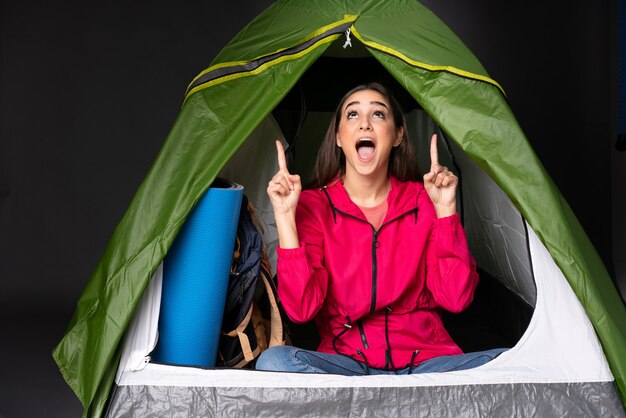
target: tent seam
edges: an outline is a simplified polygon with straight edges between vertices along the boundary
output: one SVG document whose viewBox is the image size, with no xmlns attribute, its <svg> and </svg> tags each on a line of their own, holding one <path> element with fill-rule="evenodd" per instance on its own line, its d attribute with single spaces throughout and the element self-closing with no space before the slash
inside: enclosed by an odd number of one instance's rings
<svg viewBox="0 0 626 418">
<path fill-rule="evenodd" d="M 442 65 L 434 65 L 421 62 L 412 59 L 400 52 L 394 49 L 376 42 L 365 40 L 355 27 L 353 24 L 351 31 L 362 43 L 371 48 L 395 57 L 414 67 L 417 67 L 432 72 L 447 72 L 462 77 L 487 83 L 492 85 L 498 88 L 502 94 L 506 97 L 506 93 L 499 83 L 491 78 L 460 69 L 452 66 Z"/>
</svg>

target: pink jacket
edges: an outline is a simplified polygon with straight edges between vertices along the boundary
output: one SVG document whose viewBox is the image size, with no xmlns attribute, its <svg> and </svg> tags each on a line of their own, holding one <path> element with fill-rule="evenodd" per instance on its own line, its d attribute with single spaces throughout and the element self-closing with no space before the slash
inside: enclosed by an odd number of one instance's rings
<svg viewBox="0 0 626 418">
<path fill-rule="evenodd" d="M 392 178 L 392 188 L 388 196 L 388 211 L 382 226 L 376 231 L 367 221 L 361 210 L 352 202 L 339 180 L 323 189 L 302 191 L 298 205 L 296 219 L 301 247 L 293 249 L 278 248 L 278 292 L 288 316 L 295 322 L 315 320 L 321 339 L 318 351 L 345 354 L 376 368 L 403 368 L 437 356 L 463 353 L 444 328 L 440 315 L 440 307 L 456 313 L 462 311 L 471 303 L 478 280 L 474 261 L 468 250 L 464 231 L 457 215 L 437 220 L 434 208 L 422 184 L 417 182 L 401 182 Z"/>
</svg>

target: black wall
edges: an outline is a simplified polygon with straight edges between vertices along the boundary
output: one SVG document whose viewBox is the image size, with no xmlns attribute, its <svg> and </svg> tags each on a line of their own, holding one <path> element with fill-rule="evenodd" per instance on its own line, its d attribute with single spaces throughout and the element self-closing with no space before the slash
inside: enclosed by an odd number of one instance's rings
<svg viewBox="0 0 626 418">
<path fill-rule="evenodd" d="M 185 4 L 181 2 L 106 2 L 102 3 L 24 1 L 0 3 L 0 320 L 3 334 L 0 356 L 7 363 L 0 385 L 0 416 L 71 416 L 78 414 L 80 409 L 52 363 L 49 352 L 60 339 L 77 300 L 112 233 L 153 160 L 176 117 L 186 85 L 246 23 L 273 2 L 268 0 L 247 0 Z M 557 1 L 534 5 L 530 2 L 428 0 L 423 2 L 453 28 L 504 88 L 515 114 L 543 163 L 574 210 L 614 277 L 626 282 L 624 270 L 614 269 L 613 250 L 623 247 L 624 225 L 615 210 L 625 207 L 623 197 L 615 191 L 623 190 L 624 154 L 615 152 L 615 8 L 612 2 Z"/>
</svg>

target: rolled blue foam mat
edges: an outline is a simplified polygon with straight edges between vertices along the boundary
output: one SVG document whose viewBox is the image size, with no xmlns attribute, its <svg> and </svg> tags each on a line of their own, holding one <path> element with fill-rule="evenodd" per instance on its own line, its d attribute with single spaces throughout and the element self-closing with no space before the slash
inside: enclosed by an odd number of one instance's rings
<svg viewBox="0 0 626 418">
<path fill-rule="evenodd" d="M 152 354 L 153 361 L 170 364 L 209 367 L 215 366 L 225 301 L 243 192 L 243 186 L 217 178 L 189 215 L 164 260 L 163 283 L 161 305 L 159 320 L 159 337 L 157 346 Z"/>
</svg>

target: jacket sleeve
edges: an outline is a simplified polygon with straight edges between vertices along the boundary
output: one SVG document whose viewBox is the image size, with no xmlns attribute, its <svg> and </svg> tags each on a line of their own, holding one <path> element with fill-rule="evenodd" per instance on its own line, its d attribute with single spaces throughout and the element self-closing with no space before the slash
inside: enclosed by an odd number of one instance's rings
<svg viewBox="0 0 626 418">
<path fill-rule="evenodd" d="M 479 280 L 475 262 L 468 249 L 465 233 L 460 221 L 459 214 L 437 219 L 434 215 L 426 250 L 427 272 L 426 283 L 436 302 L 445 309 L 451 312 L 461 312 L 471 304 L 474 296 L 474 292 Z"/>
<path fill-rule="evenodd" d="M 303 194 L 298 205 L 296 219 L 300 247 L 292 249 L 277 248 L 278 293 L 287 314 L 292 321 L 299 323 L 310 321 L 320 310 L 326 297 L 328 285 L 328 274 L 323 265 L 324 251 L 323 230 L 318 218 L 321 210 L 315 210 L 315 206 L 311 205 L 311 200 L 306 198 Z"/>
</svg>

